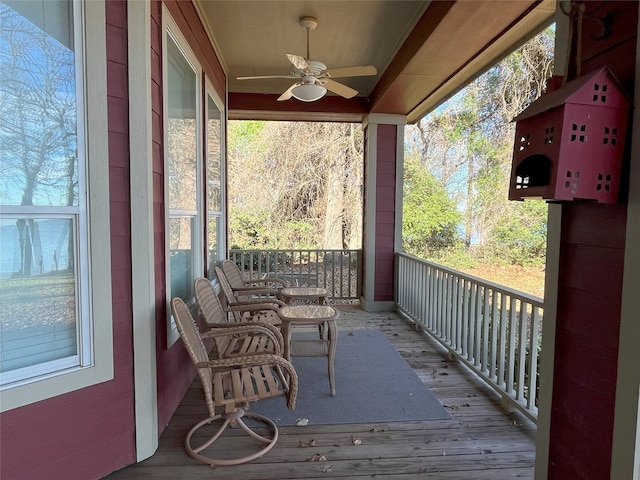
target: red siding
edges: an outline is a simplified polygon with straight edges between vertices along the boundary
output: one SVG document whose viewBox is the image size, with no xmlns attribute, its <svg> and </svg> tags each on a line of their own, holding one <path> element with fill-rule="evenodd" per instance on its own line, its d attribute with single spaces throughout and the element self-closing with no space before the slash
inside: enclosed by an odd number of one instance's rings
<svg viewBox="0 0 640 480">
<path fill-rule="evenodd" d="M 608 479 L 610 474 L 622 285 L 627 208 L 625 204 L 609 205 L 575 201 L 563 204 L 555 362 L 548 476 L 550 480 L 579 479 Z M 598 18 L 612 12 L 611 36 L 598 41 L 599 27 L 598 22 L 585 20 L 583 34 L 581 75 L 608 65 L 629 94 L 633 93 L 635 66 L 636 25 L 638 14 L 638 2 L 587 2 L 587 16 Z"/>
<path fill-rule="evenodd" d="M 156 342 L 158 406 L 158 426 L 161 433 L 165 428 L 195 375 L 195 371 L 180 341 L 176 342 L 167 349 L 167 318 L 165 266 L 165 236 L 164 173 L 162 87 L 162 1 L 151 1 L 152 86 L 153 155 L 154 223 L 154 243 L 156 302 Z M 204 74 L 208 76 L 220 97 L 225 100 L 226 78 L 192 2 L 188 1 L 165 1 L 164 3 L 202 66 Z"/>
<path fill-rule="evenodd" d="M 132 352 L 132 321 L 130 255 L 130 226 L 128 120 L 126 1 L 108 1 L 106 5 L 109 143 L 111 214 L 110 218 L 112 271 L 114 355 L 114 380 L 2 413 L 2 457 L 0 477 L 8 479 L 68 479 L 98 478 L 135 461 L 135 448 Z"/>
<path fill-rule="evenodd" d="M 397 125 L 377 125 L 376 209 L 376 224 L 375 233 L 376 237 L 374 301 L 393 301 L 394 285 L 394 250 L 395 228 L 395 205 L 396 177 Z"/>
</svg>

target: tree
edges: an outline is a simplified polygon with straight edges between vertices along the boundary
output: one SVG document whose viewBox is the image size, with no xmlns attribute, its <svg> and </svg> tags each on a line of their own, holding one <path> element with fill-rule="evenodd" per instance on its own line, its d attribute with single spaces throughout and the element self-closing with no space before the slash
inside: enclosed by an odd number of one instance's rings
<svg viewBox="0 0 640 480">
<path fill-rule="evenodd" d="M 455 244 L 457 237 L 457 226 L 460 220 L 460 214 L 455 210 L 455 205 L 447 195 L 445 190 L 434 177 L 424 167 L 417 156 L 405 158 L 404 170 L 402 231 L 403 235 L 403 249 L 409 253 L 423 257 L 430 257 Z"/>
<path fill-rule="evenodd" d="M 408 154 L 418 153 L 426 169 L 435 176 L 462 213 L 463 222 L 461 229 L 467 250 L 486 256 L 491 254 L 494 260 L 507 258 L 511 263 L 523 263 L 534 257 L 540 261 L 545 255 L 538 242 L 528 248 L 520 248 L 529 244 L 504 233 L 517 230 L 518 235 L 531 238 L 546 234 L 546 207 L 532 207 L 519 202 L 508 202 L 508 189 L 513 141 L 515 130 L 511 120 L 543 92 L 546 80 L 552 73 L 554 28 L 549 28 L 485 73 L 448 101 L 423 119 L 414 127 L 409 127 L 407 140 Z M 498 244 L 511 251 L 506 257 L 497 251 Z M 518 219 L 522 219 L 523 228 L 515 228 Z"/>
<path fill-rule="evenodd" d="M 360 126 L 350 124 L 286 122 L 245 122 L 231 121 L 229 125 L 229 156 L 230 244 L 243 247 L 268 248 L 360 248 L 362 201 L 361 197 L 363 136 Z"/>
</svg>

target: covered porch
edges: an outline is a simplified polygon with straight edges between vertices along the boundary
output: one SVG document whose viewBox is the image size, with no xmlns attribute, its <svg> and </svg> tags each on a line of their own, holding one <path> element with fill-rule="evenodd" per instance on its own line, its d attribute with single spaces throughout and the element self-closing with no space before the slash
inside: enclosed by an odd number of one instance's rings
<svg viewBox="0 0 640 480">
<path fill-rule="evenodd" d="M 492 479 L 534 478 L 535 441 L 536 425 L 520 412 L 509 412 L 502 407 L 501 398 L 479 378 L 459 362 L 452 361 L 443 347 L 410 322 L 393 312 L 370 313 L 353 306 L 340 306 L 339 328 L 342 332 L 356 329 L 380 329 L 451 416 L 450 420 L 361 424 L 280 426 L 280 439 L 273 450 L 260 459 L 244 465 L 211 468 L 190 458 L 184 450 L 183 441 L 189 428 L 203 418 L 205 406 L 197 379 L 186 394 L 162 435 L 156 453 L 148 459 L 105 477 L 111 480 L 143 478 L 190 478 L 194 479 L 225 478 L 244 479 L 353 478 L 383 475 L 387 478 Z M 221 446 L 236 454 L 248 445 L 240 433 L 229 432 Z M 316 461 L 324 455 L 327 461 Z"/>
<path fill-rule="evenodd" d="M 76 140 L 89 146 L 83 154 L 84 203 L 74 216 L 88 223 L 77 265 L 91 289 L 80 289 L 74 306 L 88 309 L 77 328 L 94 335 L 90 355 L 69 372 L 57 367 L 54 375 L 22 381 L 2 391 L 2 457 L 0 477 L 28 479 L 109 478 L 316 478 L 337 477 L 436 478 L 637 479 L 640 474 L 639 371 L 636 364 L 640 335 L 638 292 L 640 288 L 640 187 L 638 110 L 628 134 L 618 203 L 603 204 L 581 199 L 550 203 L 545 294 L 544 345 L 538 358 L 517 357 L 538 351 L 512 341 L 506 350 L 487 349 L 477 339 L 531 339 L 522 315 L 498 292 L 502 310 L 489 306 L 486 285 L 461 283 L 446 270 L 433 270 L 433 282 L 416 283 L 423 270 L 401 266 L 403 131 L 554 18 L 557 22 L 556 61 L 567 82 L 607 65 L 631 97 L 638 97 L 638 1 L 506 1 L 246 2 L 198 0 L 58 1 L 81 50 L 72 67 L 87 80 L 76 92 L 78 105 L 86 105 L 87 133 Z M 173 266 L 172 225 L 180 222 L 193 236 L 190 265 L 180 271 L 184 286 L 207 274 L 214 262 L 228 254 L 225 179 L 227 121 L 239 119 L 362 122 L 365 142 L 361 309 L 342 307 L 341 329 L 380 329 L 452 416 L 450 420 L 282 428 L 277 446 L 263 458 L 245 465 L 212 469 L 187 457 L 183 444 L 186 431 L 203 417 L 201 396 L 186 369 L 191 366 L 168 311 L 168 302 L 179 290 L 173 286 Z M 276 100 L 292 84 L 236 80 L 240 76 L 276 76 L 290 69 L 284 53 L 300 53 L 305 44 L 299 18 L 314 14 L 327 30 L 314 32 L 313 54 L 333 67 L 375 64 L 379 74 L 353 80 L 359 94 L 350 99 L 330 94 L 311 104 Z M 194 161 L 189 161 L 190 185 L 172 184 L 172 177 L 170 119 L 189 120 Z M 169 187 L 189 187 L 192 211 L 173 204 Z M 505 336 L 484 320 L 504 317 L 512 322 Z M 29 219 L 41 214 L 37 205 L 9 205 Z M 210 191 L 220 196 L 216 209 L 207 208 Z M 181 71 L 169 79 L 166 71 L 180 60 Z M 171 89 L 184 71 L 190 83 Z M 231 437 L 226 449 L 230 452 L 242 447 Z M 398 13 L 402 5 L 412 11 L 402 21 Z M 396 38 L 382 38 L 396 22 Z M 204 167 L 210 164 L 221 167 L 217 177 Z M 43 13 L 54 1 L 36 2 Z M 174 108 L 188 98 L 180 117 Z M 533 369 L 540 363 L 540 382 Z M 493 388 L 485 381 L 500 378 Z M 439 342 L 423 333 L 439 334 Z M 206 245 L 215 236 L 215 249 Z M 517 376 L 502 377 L 505 369 Z M 326 461 L 308 461 L 322 455 Z"/>
</svg>

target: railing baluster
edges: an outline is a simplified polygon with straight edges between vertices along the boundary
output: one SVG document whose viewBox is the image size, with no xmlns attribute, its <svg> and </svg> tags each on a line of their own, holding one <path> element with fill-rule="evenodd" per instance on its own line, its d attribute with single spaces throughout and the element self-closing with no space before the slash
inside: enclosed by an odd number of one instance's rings
<svg viewBox="0 0 640 480">
<path fill-rule="evenodd" d="M 518 363 L 517 381 L 516 400 L 524 400 L 525 383 L 527 340 L 527 326 L 528 308 L 529 304 L 521 300 L 520 301 L 520 309 L 518 319 L 520 323 L 519 324 L 518 355 L 517 353 Z"/>
<path fill-rule="evenodd" d="M 537 411 L 537 399 L 538 365 L 538 349 L 539 327 L 540 318 L 539 313 L 539 307 L 532 305 L 532 315 L 530 335 L 529 374 L 527 406 L 530 409 Z"/>
<path fill-rule="evenodd" d="M 419 285 L 419 287 L 416 291 L 416 302 L 415 300 L 416 309 L 422 324 L 425 325 L 425 320 L 428 315 L 429 297 L 428 291 L 429 279 L 429 273 L 428 266 L 411 262 L 416 278 L 414 281 L 414 285 Z M 421 279 L 419 284 L 417 279 Z"/>
<path fill-rule="evenodd" d="M 412 284 L 415 285 L 415 293 L 413 302 L 415 305 L 414 309 L 421 320 L 421 323 L 424 324 L 424 319 L 427 318 L 429 305 L 428 301 L 429 297 L 429 271 L 422 265 L 411 263 L 405 260 L 405 263 L 408 263 L 415 276 Z M 410 282 L 408 285 L 412 285 Z"/>
<path fill-rule="evenodd" d="M 453 304 L 452 300 L 453 282 L 453 275 L 447 274 L 447 286 L 446 305 L 444 339 L 449 345 L 451 343 L 452 333 L 452 312 Z"/>
<path fill-rule="evenodd" d="M 456 315 L 456 334 L 455 349 L 457 352 L 461 352 L 462 346 L 463 336 L 463 306 L 464 284 L 464 279 L 457 277 L 457 292 Z"/>
<path fill-rule="evenodd" d="M 508 338 L 509 336 L 508 349 L 507 378 L 507 383 L 506 387 L 507 393 L 512 394 L 514 390 L 514 377 L 515 365 L 516 343 L 517 301 L 516 297 L 511 297 L 509 316 L 509 321 L 508 328 L 509 326 Z"/>
<path fill-rule="evenodd" d="M 408 262 L 403 258 L 402 261 L 403 277 L 407 283 L 405 284 L 410 287 L 406 289 L 399 289 L 398 292 L 400 293 L 403 300 L 403 305 L 406 305 L 409 311 L 417 318 L 423 318 L 418 311 L 416 299 L 420 296 L 412 294 L 416 285 L 416 265 Z"/>
<path fill-rule="evenodd" d="M 443 276 L 444 278 L 444 273 L 438 270 L 437 275 L 438 280 L 437 305 L 437 311 L 435 319 L 435 329 L 441 337 L 442 335 L 442 330 L 441 326 L 442 322 L 443 300 L 443 287 L 444 283 Z"/>
<path fill-rule="evenodd" d="M 489 344 L 490 314 L 490 295 L 493 290 L 487 287 L 484 287 L 483 303 L 482 326 L 482 369 L 485 373 L 489 371 L 489 351 L 488 353 Z"/>
<path fill-rule="evenodd" d="M 477 361 L 475 355 L 475 348 L 476 316 L 476 303 L 477 285 L 474 281 L 470 283 L 469 316 L 469 336 L 468 359 L 475 365 L 477 365 Z"/>
<path fill-rule="evenodd" d="M 494 289 L 492 292 L 492 297 L 491 332 L 490 355 L 490 368 L 488 374 L 490 379 L 497 380 L 497 350 L 499 326 L 499 304 L 498 297 L 499 293 Z"/>
<path fill-rule="evenodd" d="M 509 300 L 509 296 L 503 292 L 501 295 L 500 316 L 500 341 L 499 352 L 498 375 L 498 385 L 506 389 L 506 376 L 505 372 L 506 368 L 506 354 L 508 346 L 507 333 L 507 318 L 508 310 L 507 305 Z"/>
<path fill-rule="evenodd" d="M 475 342 L 474 356 L 475 364 L 482 370 L 481 360 L 482 340 L 482 314 L 483 310 L 482 303 L 483 293 L 484 287 L 478 284 L 476 286 L 475 318 L 475 337 L 474 344 Z"/>
<path fill-rule="evenodd" d="M 468 350 L 469 341 L 468 337 L 469 333 L 468 321 L 469 317 L 469 284 L 467 280 L 463 278 L 462 283 L 462 320 L 461 324 L 462 328 L 461 335 L 461 353 L 465 359 L 466 358 Z"/>
</svg>

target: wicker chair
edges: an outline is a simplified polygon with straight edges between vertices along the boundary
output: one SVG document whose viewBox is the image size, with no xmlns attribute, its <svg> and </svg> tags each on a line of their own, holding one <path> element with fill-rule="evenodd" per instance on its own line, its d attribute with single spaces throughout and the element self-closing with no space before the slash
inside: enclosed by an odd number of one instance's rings
<svg viewBox="0 0 640 480">
<path fill-rule="evenodd" d="M 201 381 L 208 410 L 208 417 L 193 426 L 185 438 L 185 448 L 190 456 L 209 465 L 235 465 L 245 463 L 261 457 L 275 446 L 278 439 L 278 430 L 276 424 L 265 416 L 248 412 L 247 408 L 250 403 L 265 398 L 285 396 L 289 410 L 295 408 L 298 385 L 297 375 L 291 363 L 279 355 L 269 354 L 260 354 L 210 360 L 203 342 L 203 338 L 234 335 L 237 329 L 254 328 L 250 325 L 236 326 L 225 328 L 214 328 L 201 335 L 196 324 L 185 303 L 177 297 L 171 300 L 171 309 L 184 345 L 197 369 Z M 238 425 L 253 438 L 263 444 L 258 451 L 241 457 L 231 458 L 215 458 L 206 452 L 230 425 Z M 192 446 L 192 438 L 197 431 L 213 422 L 221 423 L 212 435 L 206 435 L 207 440 L 197 446 Z M 252 418 L 269 426 L 273 432 L 270 437 L 263 436 L 254 431 L 243 421 L 244 417 Z M 279 373 L 281 368 L 287 373 L 287 381 L 283 380 Z"/>
<path fill-rule="evenodd" d="M 256 298 L 246 295 L 245 291 L 239 292 L 234 291 L 228 279 L 223 270 L 219 267 L 215 267 L 215 272 L 227 305 L 227 310 L 233 314 L 236 322 L 241 323 L 250 320 L 258 320 L 272 325 L 279 326 L 282 322 L 277 314 L 277 309 L 286 304 L 280 300 L 273 298 Z M 264 308 L 268 305 L 269 309 Z"/>
<path fill-rule="evenodd" d="M 286 303 L 290 303 L 296 299 L 306 301 L 321 303 L 325 303 L 329 292 L 324 288 L 312 287 L 290 286 L 284 280 L 274 277 L 269 277 L 257 280 L 256 279 L 244 280 L 242 273 L 236 263 L 228 259 L 224 259 L 221 265 L 222 270 L 226 276 L 234 294 L 238 297 L 245 295 L 274 297 Z"/>
<path fill-rule="evenodd" d="M 287 282 L 279 278 L 271 277 L 260 279 L 245 280 L 237 264 L 229 259 L 224 259 L 221 264 L 221 268 L 227 278 L 232 289 L 238 294 L 243 293 L 254 295 L 258 294 L 267 295 L 272 295 L 277 297 L 280 289 L 288 286 Z"/>
<path fill-rule="evenodd" d="M 271 353 L 282 355 L 284 347 L 282 334 L 279 329 L 264 320 L 275 307 L 269 304 L 245 306 L 241 305 L 231 306 L 225 311 L 213 286 L 207 278 L 202 277 L 195 280 L 195 288 L 196 298 L 202 315 L 208 327 L 213 328 L 227 328 L 233 326 L 255 326 L 250 333 L 245 335 L 219 336 L 215 337 L 215 346 L 214 353 L 220 358 L 240 356 L 259 353 Z M 238 316 L 233 316 L 235 323 L 229 321 L 229 310 Z M 242 317 L 246 316 L 246 320 Z"/>
</svg>

